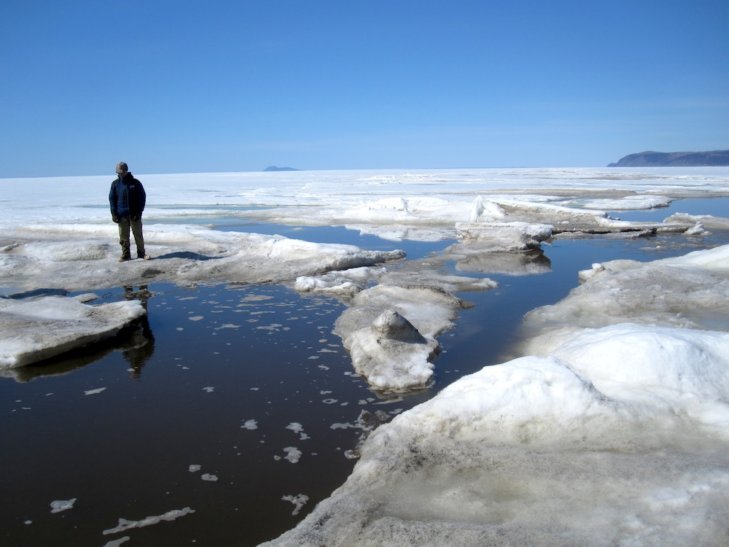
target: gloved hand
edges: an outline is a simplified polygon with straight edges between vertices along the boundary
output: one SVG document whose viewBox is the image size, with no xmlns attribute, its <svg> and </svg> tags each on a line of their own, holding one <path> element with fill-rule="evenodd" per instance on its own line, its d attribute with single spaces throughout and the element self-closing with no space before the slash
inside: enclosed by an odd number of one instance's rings
<svg viewBox="0 0 729 547">
<path fill-rule="evenodd" d="M 112 215 L 112 220 L 114 223 L 118 223 L 119 221 L 119 217 L 116 215 Z"/>
</svg>

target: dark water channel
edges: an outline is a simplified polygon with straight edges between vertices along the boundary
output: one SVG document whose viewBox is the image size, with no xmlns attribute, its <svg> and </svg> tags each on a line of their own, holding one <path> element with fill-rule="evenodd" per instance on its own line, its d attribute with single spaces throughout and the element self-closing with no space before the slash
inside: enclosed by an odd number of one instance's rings
<svg viewBox="0 0 729 547">
<path fill-rule="evenodd" d="M 146 301 L 149 321 L 124 334 L 113 344 L 17 371 L 15 378 L 0 378 L 0 516 L 0 544 L 5 545 L 163 545 L 256 545 L 291 528 L 345 480 L 356 461 L 357 444 L 368 429 L 429 398 L 460 376 L 500 362 L 508 355 L 524 312 L 560 300 L 577 284 L 577 272 L 597 262 L 620 258 L 655 260 L 726 242 L 726 234 L 700 240 L 674 236 L 634 240 L 599 239 L 559 240 L 544 248 L 553 268 L 547 274 L 524 276 L 489 275 L 500 283 L 496 290 L 458 295 L 475 305 L 462 312 L 454 329 L 440 337 L 444 352 L 437 358 L 435 382 L 431 389 L 401 397 L 384 397 L 373 392 L 353 372 L 349 357 L 331 328 L 344 307 L 333 298 L 302 296 L 283 286 L 201 286 L 190 290 L 165 283 L 99 292 L 99 302 L 135 298 Z M 332 228 L 306 228 L 282 234 L 283 227 L 269 227 L 282 235 L 315 241 L 331 239 L 368 248 L 404 248 L 412 258 L 435 252 L 451 243 L 393 243 Z M 70 508 L 52 513 L 52 502 L 60 502 Z"/>
</svg>

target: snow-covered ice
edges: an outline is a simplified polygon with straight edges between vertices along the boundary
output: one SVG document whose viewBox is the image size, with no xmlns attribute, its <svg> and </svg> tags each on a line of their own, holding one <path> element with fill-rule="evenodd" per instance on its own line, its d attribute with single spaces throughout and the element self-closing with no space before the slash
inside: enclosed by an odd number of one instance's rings
<svg viewBox="0 0 729 547">
<path fill-rule="evenodd" d="M 0 299 L 0 369 L 18 367 L 55 356 L 67 351 L 93 343 L 115 335 L 125 326 L 144 315 L 145 311 L 139 301 L 128 301 L 111 303 L 94 306 L 85 304 L 76 299 L 58 296 L 44 296 L 46 297 L 19 299 Z"/>
<path fill-rule="evenodd" d="M 435 337 L 450 326 L 461 303 L 456 297 L 429 287 L 408 288 L 403 286 L 381 284 L 358 293 L 353 299 L 351 306 L 337 319 L 334 332 L 341 337 L 345 347 L 350 352 L 355 370 L 364 376 L 373 387 L 383 390 L 400 391 L 427 386 L 433 374 L 432 359 L 440 347 Z"/>
<path fill-rule="evenodd" d="M 432 544 L 643 545 L 724 545 L 729 532 L 729 330 L 728 311 L 729 245 L 651 264 L 609 263 L 559 304 L 534 312 L 527 324 L 533 336 L 541 330 L 528 347 L 539 352 L 483 369 L 450 385 L 433 398 L 378 428 L 363 445 L 360 459 L 349 479 L 294 529 L 269 544 L 274 545 Z M 711 330 L 706 316 L 722 319 Z"/>
<path fill-rule="evenodd" d="M 145 226 L 146 247 L 156 258 L 152 261 L 133 260 L 120 265 L 117 261 L 118 253 L 116 228 L 90 225 L 48 226 L 44 231 L 37 226 L 23 230 L 15 228 L 5 232 L 5 238 L 12 237 L 13 243 L 0 247 L 0 286 L 30 290 L 35 288 L 94 289 L 113 286 L 143 285 L 155 281 L 170 281 L 185 285 L 219 282 L 255 283 L 288 281 L 298 276 L 371 265 L 403 257 L 400 251 L 365 251 L 351 245 L 314 243 L 275 236 L 210 230 L 203 227 L 158 225 Z"/>
<path fill-rule="evenodd" d="M 583 329 L 623 323 L 638 323 L 651 326 L 658 325 L 697 329 L 724 328 L 729 317 L 729 245 L 691 253 L 683 256 L 645 263 L 629 260 L 617 260 L 598 265 L 580 274 L 583 283 L 557 304 L 536 309 L 527 314 L 523 328 L 524 343 L 520 354 L 546 354 Z"/>
</svg>

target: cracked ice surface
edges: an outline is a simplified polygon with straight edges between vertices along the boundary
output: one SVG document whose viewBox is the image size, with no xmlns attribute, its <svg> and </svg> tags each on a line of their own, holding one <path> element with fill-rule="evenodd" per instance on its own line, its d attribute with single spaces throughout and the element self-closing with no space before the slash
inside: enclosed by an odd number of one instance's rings
<svg viewBox="0 0 729 547">
<path fill-rule="evenodd" d="M 526 321 L 530 337 L 524 351 L 537 353 L 490 367 L 456 381 L 433 398 L 378 428 L 363 445 L 360 459 L 348 480 L 296 527 L 269 545 L 435 544 L 644 545 L 724 545 L 729 531 L 729 338 L 727 334 L 729 245 L 676 258 L 641 264 L 625 261 L 607 262 L 559 304 L 534 311 Z"/>
</svg>

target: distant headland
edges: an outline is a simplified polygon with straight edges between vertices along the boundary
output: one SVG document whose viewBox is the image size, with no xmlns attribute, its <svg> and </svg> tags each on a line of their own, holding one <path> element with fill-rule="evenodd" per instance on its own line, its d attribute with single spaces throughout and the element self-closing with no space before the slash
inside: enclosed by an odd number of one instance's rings
<svg viewBox="0 0 729 547">
<path fill-rule="evenodd" d="M 676 152 L 666 153 L 649 151 L 631 154 L 622 158 L 616 163 L 609 164 L 608 167 L 651 167 L 674 166 L 686 167 L 687 166 L 729 166 L 729 150 L 716 150 L 718 151 L 695 152 Z"/>
<path fill-rule="evenodd" d="M 292 167 L 287 167 L 269 166 L 264 169 L 264 172 L 271 172 L 292 171 L 297 171 L 300 170 Z"/>
</svg>

